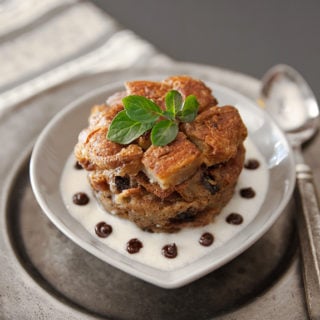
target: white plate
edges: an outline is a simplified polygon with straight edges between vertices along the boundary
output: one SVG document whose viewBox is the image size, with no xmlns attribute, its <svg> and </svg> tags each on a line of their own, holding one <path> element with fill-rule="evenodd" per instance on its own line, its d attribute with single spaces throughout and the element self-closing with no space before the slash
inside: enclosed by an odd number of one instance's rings
<svg viewBox="0 0 320 320">
<path fill-rule="evenodd" d="M 38 202 L 51 221 L 66 235 L 83 248 L 104 261 L 120 269 L 144 280 L 159 286 L 167 288 L 175 288 L 188 283 L 214 270 L 234 258 L 251 245 L 267 231 L 283 210 L 292 195 L 295 179 L 294 164 L 290 148 L 282 132 L 267 114 L 248 99 L 236 92 L 220 85 L 212 83 L 207 83 L 212 89 L 218 101 L 237 106 L 248 129 L 250 138 L 263 156 L 269 171 L 269 186 L 263 203 L 259 211 L 253 220 L 227 242 L 208 252 L 198 259 L 181 267 L 168 270 L 162 270 L 142 263 L 126 254 L 121 254 L 111 248 L 85 229 L 67 210 L 60 193 L 60 180 L 66 162 L 76 142 L 80 130 L 87 126 L 89 111 L 92 105 L 104 102 L 106 98 L 114 92 L 122 90 L 122 85 L 116 84 L 100 88 L 72 103 L 53 118 L 40 135 L 36 143 L 32 154 L 30 166 L 31 184 Z"/>
</svg>

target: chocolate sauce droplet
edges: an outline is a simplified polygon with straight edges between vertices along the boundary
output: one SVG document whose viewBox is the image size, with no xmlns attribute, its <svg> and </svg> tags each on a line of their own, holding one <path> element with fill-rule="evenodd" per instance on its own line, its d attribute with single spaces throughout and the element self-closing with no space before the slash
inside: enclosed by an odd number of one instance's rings
<svg viewBox="0 0 320 320">
<path fill-rule="evenodd" d="M 240 189 L 240 193 L 241 197 L 249 199 L 252 198 L 254 198 L 256 193 L 255 192 L 251 187 L 247 187 L 249 188 L 244 188 Z"/>
<path fill-rule="evenodd" d="M 199 243 L 203 246 L 208 246 L 212 245 L 213 241 L 214 241 L 214 237 L 211 233 L 207 232 L 202 234 L 199 240 Z"/>
<path fill-rule="evenodd" d="M 142 242 L 139 240 L 135 238 L 130 240 L 127 243 L 127 251 L 128 253 L 133 254 L 138 253 L 143 246 Z"/>
<path fill-rule="evenodd" d="M 78 170 L 79 170 L 83 169 L 82 165 L 77 161 L 76 161 L 74 165 L 74 168 Z"/>
<path fill-rule="evenodd" d="M 165 245 L 162 249 L 162 253 L 166 258 L 170 258 L 171 259 L 176 257 L 178 253 L 177 247 L 175 243 L 173 243 L 171 244 Z"/>
<path fill-rule="evenodd" d="M 95 228 L 95 232 L 99 237 L 104 238 L 108 237 L 112 232 L 112 230 L 113 230 L 111 226 L 105 222 L 101 222 L 97 224 L 96 224 Z"/>
<path fill-rule="evenodd" d="M 250 170 L 254 170 L 258 168 L 259 168 L 260 164 L 258 160 L 254 159 L 249 159 L 245 162 L 244 166 L 245 168 Z"/>
<path fill-rule="evenodd" d="M 243 218 L 240 214 L 236 213 L 233 213 L 229 214 L 226 218 L 226 222 L 230 224 L 237 225 L 238 225 L 242 224 L 243 220 Z"/>
<path fill-rule="evenodd" d="M 89 203 L 89 198 L 86 193 L 80 192 L 79 192 L 73 195 L 73 203 L 77 205 L 85 205 Z"/>
</svg>

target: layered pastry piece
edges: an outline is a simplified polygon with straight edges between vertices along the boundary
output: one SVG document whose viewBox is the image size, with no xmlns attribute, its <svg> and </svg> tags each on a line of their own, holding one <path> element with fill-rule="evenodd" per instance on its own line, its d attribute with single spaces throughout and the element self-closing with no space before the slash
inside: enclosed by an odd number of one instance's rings
<svg viewBox="0 0 320 320">
<path fill-rule="evenodd" d="M 94 106 L 91 111 L 88 127 L 81 132 L 75 150 L 76 159 L 88 172 L 88 178 L 93 191 L 100 204 L 110 213 L 131 220 L 144 230 L 152 232 L 174 232 L 186 227 L 202 226 L 211 222 L 232 197 L 237 180 L 242 169 L 245 155 L 244 141 L 247 135 L 247 130 L 236 108 L 232 106 L 217 106 L 217 101 L 209 89 L 202 81 L 186 76 L 173 76 L 161 82 L 143 81 L 126 82 L 125 90 L 107 98 L 106 104 Z M 199 103 L 199 112 L 194 121 L 180 124 L 178 134 L 175 140 L 166 146 L 155 146 L 151 144 L 149 131 L 145 133 L 131 143 L 124 145 L 107 140 L 106 136 L 112 120 L 123 109 L 122 98 L 128 95 L 140 95 L 152 100 L 163 109 L 165 108 L 165 96 L 169 90 L 178 90 L 184 98 L 192 94 L 196 97 Z"/>
</svg>

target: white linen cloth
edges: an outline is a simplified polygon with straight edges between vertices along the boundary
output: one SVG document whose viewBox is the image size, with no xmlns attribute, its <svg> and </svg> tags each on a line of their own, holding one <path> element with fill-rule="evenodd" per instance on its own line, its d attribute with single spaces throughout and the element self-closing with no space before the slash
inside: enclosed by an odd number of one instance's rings
<svg viewBox="0 0 320 320">
<path fill-rule="evenodd" d="M 123 28 L 112 18 L 103 12 L 90 2 L 73 0 L 0 0 L 0 117 L 14 105 L 42 91 L 71 78 L 85 72 L 93 72 L 123 68 L 148 64 L 156 65 L 169 63 L 170 59 L 159 53 L 152 45 L 141 39 L 131 31 Z"/>
</svg>

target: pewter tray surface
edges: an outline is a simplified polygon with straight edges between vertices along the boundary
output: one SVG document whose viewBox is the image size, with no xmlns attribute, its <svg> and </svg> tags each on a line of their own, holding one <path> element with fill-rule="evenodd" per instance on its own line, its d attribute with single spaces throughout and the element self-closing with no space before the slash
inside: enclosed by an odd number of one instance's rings
<svg viewBox="0 0 320 320">
<path fill-rule="evenodd" d="M 162 289 L 142 281 L 112 267 L 89 254 L 63 235 L 48 219 L 40 209 L 32 193 L 29 178 L 29 160 L 33 141 L 52 115 L 74 99 L 96 87 L 113 81 L 134 78 L 142 72 L 146 75 L 189 73 L 201 78 L 219 82 L 240 91 L 231 80 L 231 74 L 218 69 L 185 64 L 160 72 L 152 69 L 125 71 L 84 76 L 50 90 L 15 108 L 14 112 L 2 119 L 0 134 L 7 132 L 4 142 L 4 170 L 1 177 L 4 188 L 2 195 L 1 229 L 3 234 L 1 239 L 0 312 L 1 319 L 91 319 L 95 318 L 110 319 L 269 319 L 273 317 L 280 319 L 305 319 L 306 315 L 298 259 L 298 243 L 294 220 L 295 205 L 293 201 L 270 230 L 255 244 L 241 255 L 226 265 L 189 285 L 173 290 Z M 255 80 L 239 75 L 234 75 L 242 80 L 243 94 L 254 96 Z M 7 129 L 14 124 L 13 131 Z M 11 174 L 5 174 L 11 170 Z"/>
</svg>

